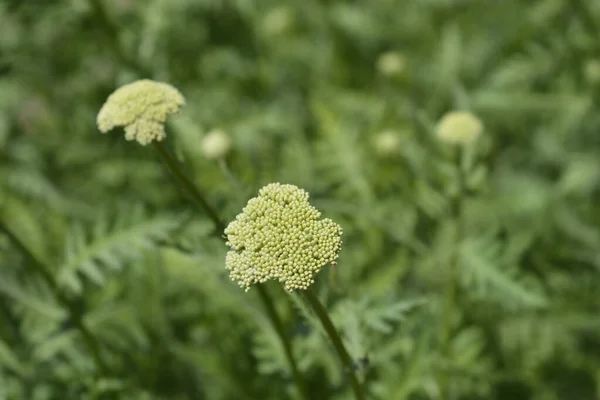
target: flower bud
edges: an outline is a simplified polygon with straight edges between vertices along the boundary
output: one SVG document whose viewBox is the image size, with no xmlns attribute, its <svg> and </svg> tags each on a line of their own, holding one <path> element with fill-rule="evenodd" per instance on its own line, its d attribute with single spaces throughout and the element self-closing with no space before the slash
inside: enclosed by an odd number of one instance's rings
<svg viewBox="0 0 600 400">
<path fill-rule="evenodd" d="M 461 144 L 465 145 L 473 143 L 481 134 L 483 130 L 483 125 L 479 118 L 470 112 L 466 111 L 453 111 L 445 114 L 438 123 L 436 131 L 437 135 L 442 141 L 453 144 Z"/>
<path fill-rule="evenodd" d="M 600 60 L 596 59 L 593 59 L 586 61 L 583 67 L 584 69 L 584 75 L 586 80 L 588 84 L 593 85 L 598 85 L 600 82 Z"/>
<path fill-rule="evenodd" d="M 379 133 L 374 137 L 373 145 L 375 150 L 378 155 L 384 157 L 388 157 L 398 153 L 400 149 L 400 142 L 401 144 L 399 133 L 393 130 L 387 130 Z"/>
<path fill-rule="evenodd" d="M 378 70 L 382 75 L 390 77 L 397 76 L 401 75 L 405 69 L 405 60 L 402 54 L 394 51 L 390 51 L 382 54 L 379 57 L 376 64 Z"/>
<path fill-rule="evenodd" d="M 230 151 L 232 142 L 230 136 L 226 133 L 219 129 L 215 129 L 210 132 L 203 137 L 202 142 L 202 151 L 205 157 L 209 159 L 218 159 L 223 157 Z"/>
</svg>

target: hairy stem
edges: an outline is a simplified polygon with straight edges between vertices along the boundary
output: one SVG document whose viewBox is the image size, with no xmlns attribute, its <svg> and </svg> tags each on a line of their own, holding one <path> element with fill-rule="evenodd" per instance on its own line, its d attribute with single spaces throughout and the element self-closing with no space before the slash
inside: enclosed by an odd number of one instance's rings
<svg viewBox="0 0 600 400">
<path fill-rule="evenodd" d="M 57 299 L 66 309 L 74 326 L 79 331 L 91 353 L 98 370 L 104 375 L 108 375 L 109 369 L 103 357 L 98 343 L 95 337 L 85 324 L 76 306 L 60 289 L 53 275 L 48 267 L 34 255 L 20 239 L 0 220 L 0 231 L 4 232 L 10 240 L 30 262 L 37 272 L 50 288 Z"/>
<path fill-rule="evenodd" d="M 308 289 L 308 290 L 303 291 L 303 295 L 319 319 L 333 345 L 335 350 L 339 357 L 347 374 L 349 377 L 356 400 L 364 400 L 365 396 L 362 387 L 359 382 L 354 369 L 354 364 L 342 341 L 340 336 L 328 315 L 327 311 L 312 290 Z"/>
<path fill-rule="evenodd" d="M 183 171 L 180 165 L 171 155 L 167 150 L 162 143 L 154 141 L 154 145 L 160 156 L 181 186 L 192 198 L 196 204 L 207 213 L 214 223 L 217 229 L 221 232 L 225 231 L 225 226 L 221 221 L 215 209 L 210 206 L 206 200 L 204 195 L 199 189 L 187 176 Z M 301 395 L 304 399 L 308 399 L 304 388 L 304 384 L 291 349 L 292 349 L 291 343 L 284 331 L 283 324 L 273 305 L 273 301 L 265 288 L 261 285 L 257 285 L 259 296 L 283 346 L 286 357 L 295 383 Z"/>
</svg>

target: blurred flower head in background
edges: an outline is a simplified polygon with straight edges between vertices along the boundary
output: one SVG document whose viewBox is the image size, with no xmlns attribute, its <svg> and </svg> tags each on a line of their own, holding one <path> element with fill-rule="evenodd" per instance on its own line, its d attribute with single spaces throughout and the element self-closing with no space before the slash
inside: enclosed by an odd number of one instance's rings
<svg viewBox="0 0 600 400">
<path fill-rule="evenodd" d="M 231 150 L 232 141 L 230 137 L 227 133 L 220 129 L 214 129 L 205 135 L 202 140 L 202 151 L 205 157 L 209 159 L 218 159 L 223 157 Z"/>
<path fill-rule="evenodd" d="M 277 6 L 266 13 L 261 22 L 261 28 L 266 36 L 277 36 L 285 33 L 291 29 L 294 23 L 294 15 L 292 10 L 286 6 Z"/>
<path fill-rule="evenodd" d="M 600 83 L 600 59 L 591 59 L 587 60 L 583 66 L 583 70 L 584 76 L 587 82 L 592 85 L 596 85 Z"/>
<path fill-rule="evenodd" d="M 185 99 L 177 89 L 168 84 L 144 79 L 122 86 L 110 95 L 97 116 L 97 124 L 100 131 L 106 133 L 116 127 L 124 126 L 126 140 L 137 140 L 141 145 L 146 145 L 154 140 L 160 141 L 165 138 L 164 124 L 169 114 L 177 112 L 185 103 Z"/>
<path fill-rule="evenodd" d="M 484 128 L 483 124 L 479 118 L 469 111 L 451 111 L 442 116 L 437 125 L 436 130 L 436 134 L 442 141 L 453 144 L 460 144 L 465 145 L 473 143 L 481 134 Z"/>
<path fill-rule="evenodd" d="M 380 132 L 374 137 L 373 144 L 375 150 L 378 155 L 382 157 L 388 157 L 398 153 L 400 149 L 401 140 L 398 132 L 394 130 L 385 130 Z"/>
<path fill-rule="evenodd" d="M 405 59 L 403 55 L 398 52 L 394 51 L 390 51 L 381 54 L 377 60 L 376 65 L 378 70 L 382 75 L 390 77 L 397 76 L 401 75 L 405 69 Z"/>
<path fill-rule="evenodd" d="M 226 257 L 226 267 L 230 272 L 230 278 L 247 290 L 254 284 L 274 279 L 282 283 L 287 291 L 307 289 L 314 281 L 314 276 L 324 265 L 335 264 L 341 247 L 342 228 L 330 219 L 319 219 L 322 214 L 308 203 L 309 196 L 307 192 L 293 185 L 273 183 L 261 188 L 258 197 L 249 200 L 245 208 L 226 229 L 227 245 L 231 248 Z"/>
</svg>

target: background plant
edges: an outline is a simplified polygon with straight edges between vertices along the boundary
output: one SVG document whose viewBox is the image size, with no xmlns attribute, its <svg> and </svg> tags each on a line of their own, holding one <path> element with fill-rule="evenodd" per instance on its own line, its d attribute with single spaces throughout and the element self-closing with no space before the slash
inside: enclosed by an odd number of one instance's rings
<svg viewBox="0 0 600 400">
<path fill-rule="evenodd" d="M 372 399 L 597 399 L 600 376 L 598 298 L 600 232 L 597 92 L 600 79 L 600 5 L 590 0 L 499 1 L 465 0 L 392 1 L 162 1 L 72 0 L 33 2 L 4 0 L 0 8 L 0 218 L 47 268 L 95 336 L 111 373 L 101 375 L 72 316 L 26 257 L 4 233 L 0 237 L 0 399 L 279 399 L 294 396 L 285 355 L 262 307 L 228 280 L 224 265 L 226 248 L 207 217 L 190 212 L 190 205 L 150 150 L 124 142 L 122 135 L 100 135 L 94 121 L 106 97 L 117 87 L 143 77 L 172 83 L 186 96 L 187 106 L 171 123 L 169 143 L 196 183 L 229 221 L 262 186 L 276 181 L 298 185 L 310 192 L 313 205 L 344 228 L 344 246 L 337 266 L 318 276 L 316 289 L 340 330 Z M 352 396 L 336 358 L 303 301 L 271 288 L 310 392 L 315 399 L 346 399 Z M 435 124 L 449 110 L 470 110 L 486 127 L 478 141 L 457 160 L 456 149 L 436 139 Z M 207 158 L 202 138 L 216 128 L 231 136 L 231 149 L 223 159 Z M 461 202 L 461 235 L 456 235 L 456 202 Z M 450 281 L 454 287 L 453 302 L 447 302 Z M 465 190 L 456 190 L 461 175 Z"/>
</svg>

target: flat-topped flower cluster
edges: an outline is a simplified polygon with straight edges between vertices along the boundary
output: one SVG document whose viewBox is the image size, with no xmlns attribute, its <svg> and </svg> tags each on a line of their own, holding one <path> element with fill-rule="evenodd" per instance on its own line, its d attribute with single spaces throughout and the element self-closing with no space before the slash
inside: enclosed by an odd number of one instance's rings
<svg viewBox="0 0 600 400">
<path fill-rule="evenodd" d="M 105 133 L 119 126 L 125 127 L 125 139 L 130 140 L 137 140 L 141 145 L 146 145 L 154 140 L 161 141 L 166 137 L 164 125 L 169 114 L 177 112 L 185 103 L 183 95 L 175 88 L 169 84 L 146 79 L 142 79 L 120 87 L 110 95 L 97 116 L 97 124 L 101 132 Z"/>
<path fill-rule="evenodd" d="M 320 219 L 321 213 L 308 202 L 309 196 L 307 192 L 293 185 L 274 183 L 261 188 L 258 196 L 248 201 L 246 207 L 226 229 L 227 245 L 231 248 L 226 257 L 226 267 L 230 272 L 230 278 L 247 290 L 254 284 L 274 279 L 282 283 L 287 291 L 307 289 L 314 281 L 314 276 L 324 265 L 335 264 L 341 247 L 342 228 L 330 219 Z"/>
</svg>

